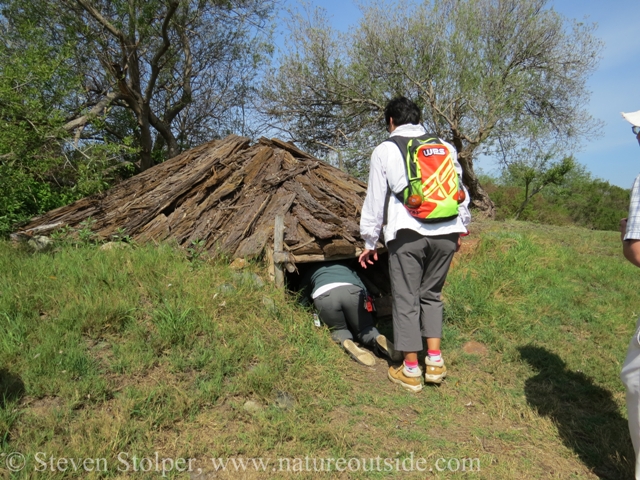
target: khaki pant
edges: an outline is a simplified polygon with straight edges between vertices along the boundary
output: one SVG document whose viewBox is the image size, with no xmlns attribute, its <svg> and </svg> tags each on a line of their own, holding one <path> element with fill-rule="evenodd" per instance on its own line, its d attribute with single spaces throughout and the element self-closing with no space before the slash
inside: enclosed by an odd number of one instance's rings
<svg viewBox="0 0 640 480">
<path fill-rule="evenodd" d="M 630 341 L 627 352 L 627 355 L 622 368 L 621 375 L 621 379 L 626 388 L 626 400 L 628 416 L 629 429 L 636 457 L 635 478 L 640 480 L 640 319 L 639 317 L 634 334 Z"/>
</svg>

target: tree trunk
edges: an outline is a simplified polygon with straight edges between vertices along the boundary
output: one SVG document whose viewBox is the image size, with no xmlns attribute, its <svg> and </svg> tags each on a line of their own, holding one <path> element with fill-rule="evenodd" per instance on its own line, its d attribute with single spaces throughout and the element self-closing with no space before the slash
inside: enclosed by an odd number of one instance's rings
<svg viewBox="0 0 640 480">
<path fill-rule="evenodd" d="M 152 156 L 152 150 L 153 142 L 149 120 L 149 106 L 144 105 L 139 119 L 138 120 L 140 131 L 140 144 L 141 148 L 140 155 L 140 170 L 144 171 L 154 166 L 155 163 Z"/>
<path fill-rule="evenodd" d="M 495 205 L 486 192 L 480 184 L 473 169 L 472 152 L 465 152 L 460 148 L 454 144 L 458 150 L 458 160 L 462 167 L 463 171 L 463 182 L 468 189 L 471 196 L 471 206 L 479 210 L 490 219 L 495 218 Z"/>
<path fill-rule="evenodd" d="M 520 216 L 526 207 L 530 200 L 536 192 L 532 193 L 531 197 L 529 194 L 530 181 L 525 181 L 525 198 L 524 200 L 516 212 L 516 213 L 513 219 L 518 220 Z"/>
<path fill-rule="evenodd" d="M 480 184 L 474 172 L 469 170 L 464 170 L 463 175 L 463 181 L 469 190 L 471 197 L 471 206 L 478 209 L 489 218 L 495 218 L 495 205 L 486 192 Z"/>
<path fill-rule="evenodd" d="M 162 139 L 161 147 L 167 146 L 167 159 L 173 158 L 181 153 L 177 140 L 171 130 L 170 123 L 162 120 L 157 117 L 152 113 L 150 115 L 150 122 L 151 124 L 159 134 L 159 136 L 156 140 L 157 143 L 161 137 Z"/>
</svg>

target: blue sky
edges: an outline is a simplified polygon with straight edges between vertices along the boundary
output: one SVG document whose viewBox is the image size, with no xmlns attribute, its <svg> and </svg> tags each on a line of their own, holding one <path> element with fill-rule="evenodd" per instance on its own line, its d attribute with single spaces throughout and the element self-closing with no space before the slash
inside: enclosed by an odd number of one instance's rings
<svg viewBox="0 0 640 480">
<path fill-rule="evenodd" d="M 632 134 L 630 125 L 619 113 L 640 110 L 640 0 L 549 0 L 549 5 L 566 17 L 597 24 L 596 36 L 605 42 L 598 70 L 591 76 L 588 85 L 592 93 L 588 108 L 592 116 L 604 122 L 602 134 L 583 144 L 576 157 L 594 176 L 624 188 L 630 188 L 634 178 L 640 173 L 640 147 Z M 336 29 L 345 31 L 356 24 L 361 17 L 355 0 L 310 0 L 311 4 L 324 8 Z M 478 166 L 489 173 L 494 167 L 489 159 L 481 159 Z M 294 7 L 298 4 L 297 0 L 286 0 L 287 5 Z"/>
</svg>

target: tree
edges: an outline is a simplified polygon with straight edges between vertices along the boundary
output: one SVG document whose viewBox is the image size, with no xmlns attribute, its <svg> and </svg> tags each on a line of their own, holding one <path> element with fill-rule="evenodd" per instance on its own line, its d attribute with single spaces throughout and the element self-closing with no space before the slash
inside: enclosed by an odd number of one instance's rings
<svg viewBox="0 0 640 480">
<path fill-rule="evenodd" d="M 270 73 L 264 84 L 262 111 L 276 119 L 279 127 L 306 148 L 319 154 L 341 150 L 357 165 L 383 134 L 383 108 L 390 97 L 403 94 L 421 105 L 426 128 L 455 145 L 464 171 L 464 182 L 469 188 L 475 206 L 493 216 L 493 205 L 474 173 L 474 160 L 480 154 L 492 154 L 533 138 L 577 147 L 581 139 L 593 134 L 597 125 L 584 109 L 589 94 L 584 83 L 597 64 L 601 44 L 593 35 L 594 26 L 569 22 L 552 9 L 546 9 L 546 0 L 434 0 L 414 5 L 387 3 L 363 7 L 363 17 L 357 29 L 344 35 L 334 32 L 320 11 L 297 16 L 291 24 L 291 50 Z M 500 146 L 498 139 L 508 140 Z M 545 142 L 536 142 L 543 149 Z"/>
<path fill-rule="evenodd" d="M 108 158 L 113 153 L 113 149 L 66 148 L 70 137 L 64 127 L 70 99 L 81 93 L 81 80 L 68 61 L 73 52 L 67 45 L 55 49 L 43 40 L 41 31 L 27 23 L 13 26 L 12 32 L 19 35 L 9 34 L 6 23 L 0 21 L 0 155 L 0 235 L 8 233 L 14 224 L 30 217 L 74 200 L 80 196 L 92 193 L 100 189 L 102 177 L 99 173 L 109 164 Z M 91 162 L 83 161 L 91 153 Z M 21 42 L 20 38 L 29 38 L 29 42 Z"/>
<path fill-rule="evenodd" d="M 575 160 L 571 157 L 566 157 L 559 161 L 553 162 L 551 154 L 547 154 L 527 162 L 523 161 L 510 163 L 507 168 L 508 176 L 512 179 L 514 184 L 523 186 L 524 190 L 524 197 L 514 216 L 514 220 L 518 219 L 533 197 L 539 193 L 546 187 L 553 185 L 557 186 L 562 185 L 566 178 L 567 174 L 575 168 Z"/>
<path fill-rule="evenodd" d="M 175 156 L 184 148 L 236 128 L 238 118 L 250 92 L 255 69 L 270 51 L 267 23 L 273 7 L 272 0 L 36 0 L 27 3 L 18 0 L 1 0 L 3 15 L 10 23 L 30 21 L 42 28 L 48 35 L 48 45 L 72 44 L 75 50 L 72 62 L 83 75 L 84 95 L 70 112 L 64 128 L 76 136 L 76 142 L 122 139 L 133 133 L 139 152 L 141 169 L 149 168 L 159 160 Z M 99 126 L 92 123 L 99 118 Z"/>
</svg>

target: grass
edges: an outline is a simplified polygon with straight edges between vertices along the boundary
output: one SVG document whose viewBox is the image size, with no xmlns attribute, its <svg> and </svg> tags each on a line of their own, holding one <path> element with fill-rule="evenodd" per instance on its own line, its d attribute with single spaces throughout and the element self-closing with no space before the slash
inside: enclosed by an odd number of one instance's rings
<svg viewBox="0 0 640 480">
<path fill-rule="evenodd" d="M 326 330 L 314 328 L 310 314 L 267 282 L 263 268 L 257 262 L 238 272 L 222 260 L 214 262 L 167 245 L 105 250 L 81 243 L 58 247 L 46 253 L 33 253 L 1 241 L 0 247 L 0 478 L 159 478 L 304 478 L 389 478 L 419 458 L 427 472 L 402 472 L 403 478 L 454 478 L 465 475 L 475 478 L 632 478 L 634 461 L 626 421 L 623 390 L 618 375 L 637 316 L 639 280 L 635 268 L 622 260 L 617 233 L 528 224 L 480 222 L 457 256 L 445 288 L 445 325 L 443 349 L 450 373 L 446 383 L 411 396 L 386 380 L 387 363 L 380 359 L 374 369 L 356 365 L 332 343 Z M 366 470 L 326 473 L 329 459 L 367 459 Z M 27 467 L 18 472 L 10 472 L 13 452 L 24 454 Z M 466 354 L 463 348 L 470 340 L 486 346 L 486 354 Z M 238 463 L 239 474 L 230 462 L 226 470 L 214 470 L 219 459 Z M 260 459 L 271 462 L 265 471 L 260 471 Z"/>
</svg>

